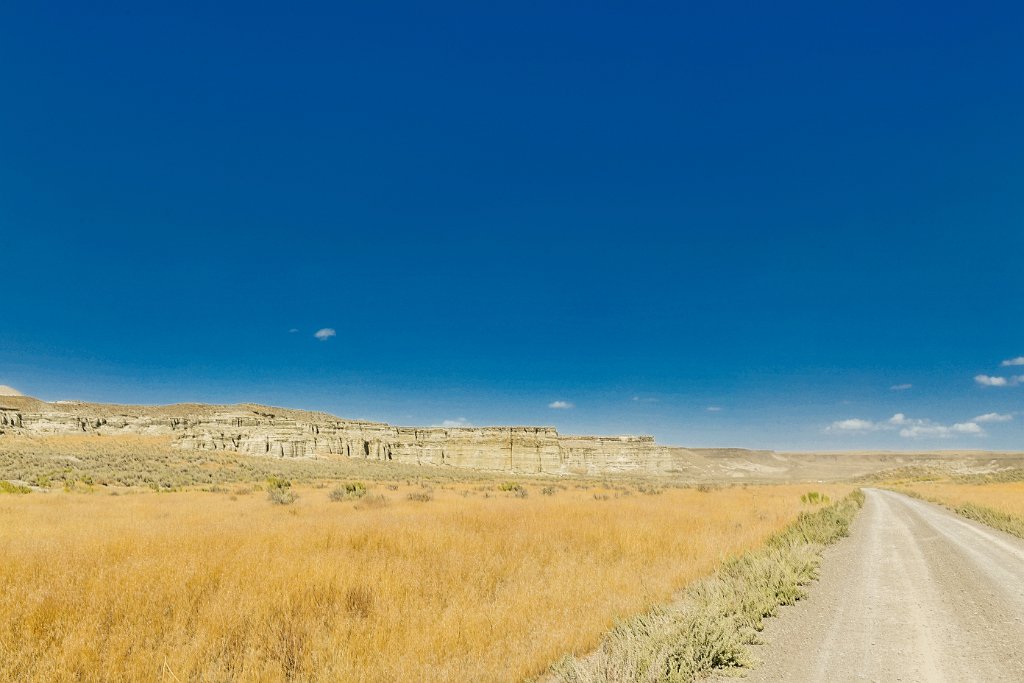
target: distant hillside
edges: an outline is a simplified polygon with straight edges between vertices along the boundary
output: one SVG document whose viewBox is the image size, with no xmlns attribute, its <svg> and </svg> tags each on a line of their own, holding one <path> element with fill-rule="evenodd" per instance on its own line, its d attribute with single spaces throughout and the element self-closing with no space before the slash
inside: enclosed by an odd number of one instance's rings
<svg viewBox="0 0 1024 683">
<path fill-rule="evenodd" d="M 985 452 L 933 453 L 781 453 L 730 448 L 683 448 L 658 445 L 651 436 L 607 436 L 563 435 L 550 426 L 438 427 L 401 427 L 382 423 L 345 419 L 325 413 L 249 404 L 227 405 L 181 404 L 158 406 L 99 404 L 73 401 L 49 403 L 25 396 L 0 396 L 0 448 L 5 435 L 49 437 L 94 435 L 98 437 L 143 436 L 164 437 L 173 449 L 234 452 L 262 458 L 347 458 L 519 474 L 596 476 L 623 474 L 667 476 L 692 481 L 773 481 L 850 479 L 897 468 L 922 467 L 968 472 L 992 472 L 1024 465 L 1023 455 Z"/>
<path fill-rule="evenodd" d="M 382 423 L 345 419 L 323 413 L 247 404 L 229 405 L 179 404 L 163 406 L 148 406 L 60 402 L 49 403 L 28 397 L 0 397 L 0 431 L 28 435 L 148 435 L 169 437 L 173 446 L 180 449 L 240 452 L 255 456 L 289 458 L 343 457 L 532 474 L 604 474 L 620 472 L 666 473 L 688 468 L 684 449 L 669 449 L 656 445 L 651 436 L 562 436 L 551 426 L 452 427 L 398 427 Z"/>
</svg>

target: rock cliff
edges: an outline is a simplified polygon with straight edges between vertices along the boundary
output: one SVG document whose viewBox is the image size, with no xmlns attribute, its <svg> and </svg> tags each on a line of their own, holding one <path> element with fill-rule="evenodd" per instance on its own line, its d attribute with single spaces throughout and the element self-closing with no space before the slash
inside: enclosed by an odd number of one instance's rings
<svg viewBox="0 0 1024 683">
<path fill-rule="evenodd" d="M 563 436 L 552 427 L 499 427 L 419 428 L 343 419 L 328 414 L 244 404 L 229 406 L 186 404 L 153 407 L 73 402 L 49 403 L 23 396 L 4 396 L 0 398 L 0 432 L 36 435 L 85 434 L 109 435 L 132 434 L 169 436 L 175 448 L 199 450 L 228 450 L 256 456 L 292 458 L 345 457 L 518 473 L 559 474 L 660 473 L 681 472 L 694 466 L 690 450 L 658 446 L 650 436 Z"/>
<path fill-rule="evenodd" d="M 345 419 L 322 413 L 245 404 L 229 406 L 182 404 L 163 406 L 142 406 L 61 402 L 50 403 L 19 395 L 0 395 L 0 461 L 4 454 L 4 436 L 96 435 L 100 437 L 148 435 L 166 438 L 174 448 L 215 452 L 236 452 L 264 458 L 354 458 L 491 471 L 510 474 L 585 475 L 671 475 L 672 479 L 695 482 L 762 482 L 846 480 L 889 470 L 924 468 L 957 473 L 990 473 L 1024 467 L 1024 453 L 973 451 L 912 452 L 787 453 L 729 448 L 678 448 L 658 445 L 650 436 L 563 436 L 550 427 L 419 428 Z"/>
</svg>

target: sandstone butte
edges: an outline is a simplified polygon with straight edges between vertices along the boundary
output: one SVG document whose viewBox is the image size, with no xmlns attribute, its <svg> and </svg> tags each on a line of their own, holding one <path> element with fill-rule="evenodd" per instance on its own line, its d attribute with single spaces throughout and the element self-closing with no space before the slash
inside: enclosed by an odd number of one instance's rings
<svg viewBox="0 0 1024 683">
<path fill-rule="evenodd" d="M 167 437 L 174 449 L 224 451 L 274 458 L 357 458 L 407 464 L 451 467 L 520 474 L 565 475 L 670 475 L 680 479 L 756 481 L 848 478 L 898 466 L 921 465 L 963 468 L 972 471 L 994 471 L 1024 462 L 1022 455 L 979 452 L 941 453 L 778 453 L 763 450 L 682 448 L 658 445 L 652 436 L 579 436 L 559 434 L 554 427 L 524 426 L 469 427 L 402 427 L 381 423 L 340 418 L 324 413 L 247 404 L 230 405 L 182 404 L 155 406 L 101 404 L 72 401 L 46 402 L 22 395 L 0 395 L 0 450 L 6 435 L 44 436 L 67 435 L 143 435 Z"/>
<path fill-rule="evenodd" d="M 650 436 L 564 436 L 552 427 L 400 427 L 382 423 L 344 419 L 324 413 L 245 404 L 226 406 L 195 404 L 179 404 L 164 406 L 141 406 L 87 403 L 72 401 L 50 403 L 23 396 L 1 396 L 0 401 L 0 434 L 50 435 L 93 434 L 104 436 L 123 435 L 169 436 L 174 448 L 211 451 L 226 450 L 257 456 L 288 458 L 349 457 L 412 464 L 447 466 L 528 474 L 599 474 L 626 471 L 655 473 L 671 471 L 679 449 L 658 446 Z"/>
</svg>

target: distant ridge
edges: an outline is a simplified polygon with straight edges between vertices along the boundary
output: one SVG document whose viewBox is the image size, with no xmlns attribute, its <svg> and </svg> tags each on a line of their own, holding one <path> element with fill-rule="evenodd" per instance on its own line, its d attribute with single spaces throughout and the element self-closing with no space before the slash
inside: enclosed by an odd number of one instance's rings
<svg viewBox="0 0 1024 683">
<path fill-rule="evenodd" d="M 184 450 L 231 451 L 259 457 L 294 458 L 346 457 L 408 464 L 442 466 L 512 473 L 597 475 L 621 473 L 654 474 L 676 473 L 693 468 L 689 451 L 659 446 L 651 436 L 591 436 L 561 435 L 553 426 L 407 427 L 338 417 L 325 413 L 249 404 L 226 405 L 182 404 L 154 406 L 102 404 L 73 401 L 44 402 L 27 396 L 0 396 L 0 434 L 35 436 L 92 435 L 109 437 L 135 435 L 167 437 L 170 447 Z"/>
<path fill-rule="evenodd" d="M 747 482 L 837 481 L 875 475 L 879 472 L 928 469 L 956 473 L 994 473 L 1024 466 L 1024 454 L 979 451 L 911 452 L 818 452 L 792 453 L 734 448 L 686 448 L 659 445 L 651 436 L 564 435 L 551 426 L 409 427 L 337 417 L 326 413 L 249 404 L 213 405 L 190 403 L 150 406 L 88 403 L 77 401 L 46 402 L 26 396 L 0 395 L 0 452 L 6 437 L 46 438 L 66 436 L 116 438 L 142 435 L 166 439 L 167 446 L 174 449 L 238 453 L 261 458 L 346 458 L 517 474 L 588 476 L 622 475 L 665 476 L 684 481 Z"/>
</svg>

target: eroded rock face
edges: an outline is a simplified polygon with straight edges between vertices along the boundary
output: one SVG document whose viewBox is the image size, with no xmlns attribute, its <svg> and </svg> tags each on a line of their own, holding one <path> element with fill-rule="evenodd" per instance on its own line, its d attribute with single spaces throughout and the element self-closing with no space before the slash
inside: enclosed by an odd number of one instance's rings
<svg viewBox="0 0 1024 683">
<path fill-rule="evenodd" d="M 191 403 L 166 406 L 135 406 L 62 402 L 48 403 L 24 396 L 4 396 L 0 398 L 0 454 L 5 435 L 150 435 L 167 437 L 175 448 L 245 453 L 253 456 L 281 458 L 343 457 L 472 469 L 513 474 L 592 475 L 668 475 L 684 481 L 745 482 L 846 480 L 893 468 L 924 467 L 964 474 L 997 472 L 1005 469 L 1024 468 L 1024 453 L 950 452 L 781 453 L 727 448 L 682 448 L 659 446 L 648 436 L 563 436 L 551 427 L 418 428 L 342 419 L 328 414 L 251 405 L 215 406 Z"/>
<path fill-rule="evenodd" d="M 48 403 L 25 397 L 0 398 L 0 432 L 46 435 L 94 433 L 104 435 L 130 434 L 171 436 L 173 445 L 180 449 L 234 451 L 255 456 L 297 458 L 337 456 L 527 474 L 582 474 L 675 472 L 684 467 L 681 450 L 657 446 L 652 437 L 616 437 L 562 436 L 552 427 L 415 428 L 337 418 L 328 414 L 251 405 L 219 406 L 191 404 L 151 407 L 64 402 Z"/>
</svg>

